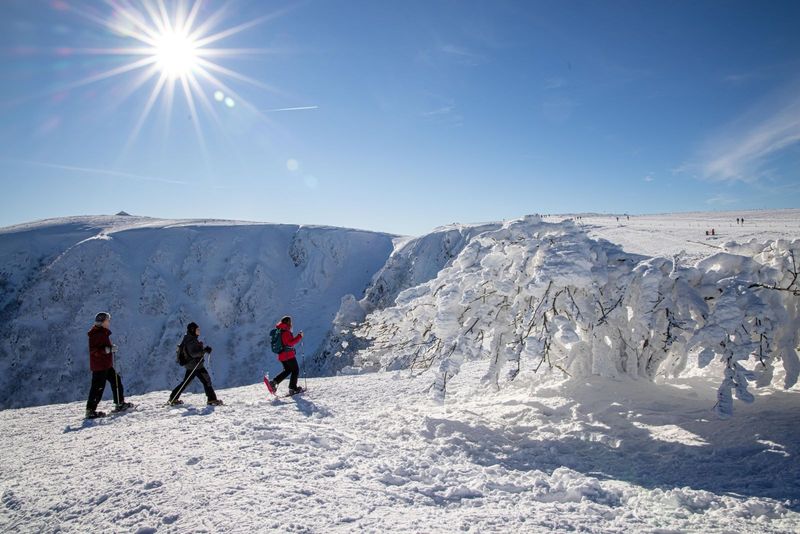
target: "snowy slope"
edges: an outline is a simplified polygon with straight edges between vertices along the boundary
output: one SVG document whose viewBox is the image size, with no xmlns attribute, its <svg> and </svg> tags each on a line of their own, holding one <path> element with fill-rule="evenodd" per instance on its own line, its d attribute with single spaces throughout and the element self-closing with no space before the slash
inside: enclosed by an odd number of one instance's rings
<svg viewBox="0 0 800 534">
<path fill-rule="evenodd" d="M 430 403 L 424 394 L 427 378 L 411 379 L 401 372 L 308 380 L 309 394 L 280 401 L 269 400 L 263 383 L 220 392 L 228 407 L 205 408 L 202 394 L 186 395 L 186 408 L 159 408 L 166 392 L 134 397 L 138 411 L 92 422 L 81 423 L 82 403 L 0 411 L 0 427 L 6 436 L 13 435 L 13 446 L 0 447 L 0 532 L 135 532 L 144 533 L 223 532 L 515 532 L 798 532 L 800 525 L 800 428 L 796 423 L 800 393 L 775 391 L 763 401 L 742 408 L 735 419 L 722 423 L 709 413 L 715 386 L 702 380 L 659 387 L 639 381 L 595 378 L 578 384 L 560 384 L 538 389 L 512 388 L 492 396 L 471 388 L 473 374 L 483 372 L 466 365 L 444 407 Z"/>
<path fill-rule="evenodd" d="M 606 239 L 621 246 L 629 252 L 651 256 L 670 256 L 685 250 L 687 260 L 694 261 L 717 252 L 722 244 L 728 241 L 746 242 L 752 239 L 762 242 L 767 240 L 800 238 L 800 209 L 785 209 L 781 210 L 760 210 L 720 212 L 692 212 L 651 215 L 619 216 L 619 222 L 614 215 L 586 215 L 580 221 L 592 236 Z M 552 216 L 545 219 L 549 221 L 561 220 L 566 216 Z M 744 218 L 744 225 L 737 225 L 736 218 Z M 705 231 L 715 230 L 715 236 L 706 236 Z"/>
<path fill-rule="evenodd" d="M 175 349 L 189 320 L 201 324 L 204 340 L 214 348 L 210 370 L 218 387 L 248 384 L 266 369 L 274 372 L 278 366 L 267 345 L 267 332 L 282 315 L 291 314 L 306 334 L 305 350 L 312 353 L 328 331 L 343 294 L 361 294 L 392 252 L 394 236 L 364 231 L 320 227 L 195 220 L 176 221 L 126 216 L 104 216 L 57 219 L 0 229 L 0 407 L 21 406 L 81 399 L 86 395 L 88 366 L 86 333 L 97 311 L 112 312 L 112 339 L 119 347 L 117 367 L 122 373 L 127 390 L 133 393 L 167 388 L 175 384 L 183 371 L 174 363 Z"/>
<path fill-rule="evenodd" d="M 331 326 L 329 333 L 314 355 L 309 367 L 311 374 L 326 375 L 333 374 L 352 364 L 352 352 L 360 347 L 358 338 L 352 335 L 352 326 L 363 322 L 367 314 L 393 305 L 400 292 L 427 282 L 435 277 L 456 258 L 475 236 L 500 227 L 502 223 L 472 224 L 471 225 L 455 224 L 434 229 L 431 233 L 416 238 L 398 238 L 395 243 L 395 249 L 383 267 L 377 272 L 362 298 L 352 295 L 345 296 Z M 343 346 L 349 350 L 342 350 Z"/>
</svg>

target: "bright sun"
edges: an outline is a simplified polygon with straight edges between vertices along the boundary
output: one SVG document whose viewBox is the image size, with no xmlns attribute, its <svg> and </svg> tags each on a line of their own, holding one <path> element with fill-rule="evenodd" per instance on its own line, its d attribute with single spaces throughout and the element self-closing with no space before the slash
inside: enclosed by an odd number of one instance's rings
<svg viewBox="0 0 800 534">
<path fill-rule="evenodd" d="M 119 38 L 127 41 L 124 46 L 105 49 L 88 48 L 86 53 L 122 56 L 132 56 L 131 60 L 73 83 L 75 87 L 107 79 L 135 71 L 141 72 L 131 80 L 125 93 L 130 94 L 149 83 L 151 87 L 129 139 L 129 145 L 135 139 L 158 101 L 162 100 L 167 116 L 171 113 L 176 93 L 182 92 L 199 142 L 204 145 L 198 111 L 201 107 L 218 123 L 219 102 L 225 102 L 225 109 L 232 109 L 238 103 L 257 116 L 262 117 L 259 110 L 240 97 L 235 90 L 226 83 L 226 78 L 250 84 L 269 91 L 274 88 L 220 64 L 223 59 L 270 52 L 269 50 L 248 48 L 217 48 L 217 43 L 275 17 L 282 12 L 268 13 L 235 26 L 219 27 L 231 8 L 226 4 L 204 17 L 204 0 L 105 0 L 111 8 L 106 17 L 89 12 L 83 13 L 90 20 L 101 25 Z"/>
<path fill-rule="evenodd" d="M 171 31 L 165 31 L 155 40 L 154 53 L 156 64 L 160 71 L 171 79 L 181 78 L 194 71 L 198 63 L 198 48 L 196 42 L 188 34 Z"/>
</svg>

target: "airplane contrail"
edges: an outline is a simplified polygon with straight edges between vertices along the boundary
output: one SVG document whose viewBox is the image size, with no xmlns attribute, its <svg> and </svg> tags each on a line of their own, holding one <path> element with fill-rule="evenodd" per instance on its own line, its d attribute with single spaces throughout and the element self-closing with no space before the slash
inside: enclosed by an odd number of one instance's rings
<svg viewBox="0 0 800 534">
<path fill-rule="evenodd" d="M 308 110 L 319 109 L 320 106 L 314 105 L 312 106 L 291 107 L 285 108 L 280 108 L 264 110 L 262 112 L 266 113 L 273 112 L 294 111 L 301 110 Z"/>
<path fill-rule="evenodd" d="M 188 182 L 164 178 L 140 175 L 119 171 L 104 169 L 66 165 L 55 163 L 37 161 L 12 159 L 2 158 L 7 161 L 11 161 L 23 164 L 62 170 L 103 175 L 120 178 L 127 178 L 144 181 L 149 181 L 182 185 L 188 185 Z"/>
</svg>

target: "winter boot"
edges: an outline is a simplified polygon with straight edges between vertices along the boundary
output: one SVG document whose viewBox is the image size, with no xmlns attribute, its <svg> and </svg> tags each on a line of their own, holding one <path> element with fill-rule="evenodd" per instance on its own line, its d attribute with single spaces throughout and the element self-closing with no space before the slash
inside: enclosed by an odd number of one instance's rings
<svg viewBox="0 0 800 534">
<path fill-rule="evenodd" d="M 220 406 L 224 405 L 223 401 L 218 399 L 214 399 L 216 400 L 209 400 L 207 403 L 208 406 Z"/>
<path fill-rule="evenodd" d="M 294 395 L 302 393 L 305 391 L 303 387 L 298 386 L 297 388 L 289 390 L 289 396 Z"/>
<path fill-rule="evenodd" d="M 88 419 L 92 419 L 104 417 L 107 415 L 103 412 L 100 412 L 95 410 L 91 410 L 87 409 L 86 411 L 85 418 Z"/>
<path fill-rule="evenodd" d="M 132 403 L 128 402 L 122 402 L 124 403 L 116 404 L 113 410 L 111 410 L 115 413 L 124 411 L 129 409 L 133 407 L 134 406 Z"/>
<path fill-rule="evenodd" d="M 170 406 L 174 406 L 183 405 L 184 403 L 184 401 L 178 399 L 176 400 L 171 400 L 166 403 Z"/>
</svg>

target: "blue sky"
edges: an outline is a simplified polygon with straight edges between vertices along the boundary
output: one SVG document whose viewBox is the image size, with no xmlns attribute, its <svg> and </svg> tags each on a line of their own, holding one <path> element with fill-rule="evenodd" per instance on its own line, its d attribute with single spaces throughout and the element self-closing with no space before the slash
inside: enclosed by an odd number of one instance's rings
<svg viewBox="0 0 800 534">
<path fill-rule="evenodd" d="M 229 50 L 229 55 L 209 58 L 226 72 L 215 71 L 218 84 L 197 75 L 194 117 L 178 82 L 171 105 L 162 90 L 145 119 L 141 118 L 163 67 L 153 63 L 154 77 L 144 79 L 145 68 L 86 82 L 143 57 L 120 51 L 142 45 L 121 30 L 119 8 L 146 13 L 140 2 L 5 0 L 0 7 L 0 225 L 64 215 L 128 212 L 161 217 L 203 217 L 346 226 L 418 235 L 440 224 L 504 219 L 526 214 L 588 211 L 646 213 L 673 211 L 800 207 L 800 2 L 695 2 L 309 1 L 298 3 L 257 1 L 203 2 L 195 26 L 212 17 L 208 34 L 240 28 L 206 47 Z M 164 2 L 170 17 L 177 3 Z"/>
</svg>

